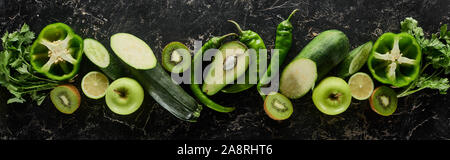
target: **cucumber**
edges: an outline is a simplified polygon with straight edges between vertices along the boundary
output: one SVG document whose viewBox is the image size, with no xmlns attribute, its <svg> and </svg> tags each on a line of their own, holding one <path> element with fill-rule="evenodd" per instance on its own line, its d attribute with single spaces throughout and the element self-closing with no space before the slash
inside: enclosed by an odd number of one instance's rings
<svg viewBox="0 0 450 160">
<path fill-rule="evenodd" d="M 348 57 L 343 60 L 337 67 L 337 76 L 343 78 L 345 78 L 351 75 L 352 75 L 361 69 L 366 63 L 369 56 L 370 51 L 371 53 L 373 43 L 370 41 L 354 49 L 349 53 Z"/>
<path fill-rule="evenodd" d="M 291 99 L 296 99 L 301 97 L 307 93 L 313 86 L 317 79 L 317 67 L 314 61 L 306 58 L 301 58 L 299 59 L 295 59 L 293 62 L 289 63 L 283 71 L 280 78 L 280 92 L 287 97 Z"/>
<path fill-rule="evenodd" d="M 301 97 L 314 87 L 315 81 L 322 79 L 326 74 L 348 56 L 350 46 L 348 38 L 344 33 L 338 30 L 328 30 L 321 33 L 305 46 L 302 50 L 294 59 L 291 63 L 296 63 L 294 64 L 290 64 L 283 70 L 280 81 L 280 92 L 290 99 L 296 99 Z M 303 60 L 299 62 L 297 60 L 306 58 L 313 61 L 315 65 L 315 68 L 310 64 L 311 62 Z M 311 79 L 317 76 L 313 82 Z"/>
<path fill-rule="evenodd" d="M 187 93 L 178 85 L 174 83 L 169 75 L 164 71 L 162 67 L 157 61 L 150 47 L 142 40 L 128 33 L 117 33 L 111 37 L 111 47 L 115 54 L 125 63 L 127 68 L 135 78 L 154 99 L 163 107 L 179 119 L 191 122 L 195 122 L 200 115 L 202 107 L 196 100 Z"/>
<path fill-rule="evenodd" d="M 125 77 L 127 74 L 126 70 L 122 67 L 116 67 L 122 65 L 119 59 L 113 54 L 109 54 L 108 50 L 99 42 L 97 40 L 89 38 L 87 38 L 83 40 L 84 45 L 83 46 L 83 50 L 87 58 L 94 64 L 98 67 L 99 67 L 101 71 L 107 75 L 110 79 L 115 80 L 121 77 Z"/>
</svg>

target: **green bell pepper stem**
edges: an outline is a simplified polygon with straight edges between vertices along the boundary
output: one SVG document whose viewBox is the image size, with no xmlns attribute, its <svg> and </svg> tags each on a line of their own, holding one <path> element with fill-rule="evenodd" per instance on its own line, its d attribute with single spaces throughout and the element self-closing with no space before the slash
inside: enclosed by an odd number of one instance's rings
<svg viewBox="0 0 450 160">
<path fill-rule="evenodd" d="M 261 96 L 264 101 L 265 99 L 267 94 L 262 92 L 260 88 L 264 85 L 267 85 L 270 80 L 273 79 L 273 75 L 279 74 L 279 68 L 282 64 L 291 47 L 292 43 L 292 33 L 293 27 L 290 21 L 291 17 L 299 10 L 295 9 L 289 16 L 286 20 L 282 21 L 277 27 L 276 34 L 275 49 L 278 49 L 278 52 L 273 53 L 270 63 L 265 73 L 258 83 L 257 85 L 257 89 Z M 278 64 L 278 69 L 272 71 L 272 64 Z"/>
<path fill-rule="evenodd" d="M 216 111 L 226 113 L 235 110 L 235 107 L 226 107 L 216 103 L 210 99 L 204 94 L 200 88 L 198 83 L 195 83 L 199 81 L 198 80 L 195 75 L 195 71 L 200 69 L 201 71 L 201 64 L 200 66 L 203 56 L 203 54 L 209 49 L 215 49 L 219 48 L 222 42 L 228 37 L 233 36 L 237 36 L 237 34 L 233 33 L 229 33 L 231 34 L 227 34 L 220 37 L 214 37 L 207 41 L 195 55 L 192 61 L 191 74 L 191 81 L 190 88 L 199 101 L 208 107 Z"/>
</svg>

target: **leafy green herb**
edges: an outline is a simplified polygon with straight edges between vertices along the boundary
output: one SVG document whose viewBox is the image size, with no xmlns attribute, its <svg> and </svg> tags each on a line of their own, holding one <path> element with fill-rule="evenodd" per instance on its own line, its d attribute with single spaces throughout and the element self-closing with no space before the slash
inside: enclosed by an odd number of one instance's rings
<svg viewBox="0 0 450 160">
<path fill-rule="evenodd" d="M 39 105 L 43 102 L 48 93 L 42 91 L 52 89 L 58 85 L 59 82 L 48 79 L 39 77 L 39 76 L 32 68 L 29 62 L 29 53 L 31 45 L 35 36 L 34 32 L 32 32 L 27 24 L 23 24 L 20 30 L 10 33 L 6 31 L 2 38 L 1 37 L 2 43 L 3 51 L 0 51 L 0 85 L 7 88 L 14 97 L 9 99 L 6 103 L 22 103 L 26 102 L 24 96 L 28 96 Z"/>
<path fill-rule="evenodd" d="M 418 22 L 414 19 L 410 17 L 401 22 L 401 31 L 409 33 L 414 36 L 417 41 L 421 47 L 425 57 L 424 65 L 420 73 L 420 77 L 410 84 L 403 92 L 398 95 L 398 97 L 401 97 L 409 95 L 426 88 L 439 90 L 441 94 L 445 94 L 450 86 L 448 79 L 443 74 L 450 74 L 450 33 L 447 29 L 447 24 L 441 26 L 439 34 L 432 34 L 430 39 L 426 38 L 422 28 L 418 26 Z M 428 74 L 423 73 L 428 66 L 432 66 L 433 68 L 432 74 L 428 75 Z"/>
</svg>

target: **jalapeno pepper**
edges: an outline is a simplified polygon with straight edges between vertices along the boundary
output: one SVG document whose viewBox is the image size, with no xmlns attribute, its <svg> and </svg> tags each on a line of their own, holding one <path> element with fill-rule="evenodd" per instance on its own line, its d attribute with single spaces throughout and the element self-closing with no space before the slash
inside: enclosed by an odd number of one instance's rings
<svg viewBox="0 0 450 160">
<path fill-rule="evenodd" d="M 407 85 L 417 78 L 419 73 L 421 61 L 421 49 L 414 37 L 407 33 L 401 33 L 397 34 L 391 33 L 385 33 L 376 41 L 370 54 L 368 60 L 368 67 L 374 78 L 381 82 L 385 84 L 389 84 L 396 87 L 402 87 Z"/>
<path fill-rule="evenodd" d="M 74 33 L 72 29 L 68 25 L 61 23 L 55 23 L 46 26 L 40 33 L 38 37 L 34 42 L 31 48 L 30 55 L 30 60 L 31 64 L 36 71 L 44 75 L 53 80 L 61 81 L 69 79 L 73 77 L 77 74 L 82 56 L 83 42 L 82 38 Z"/>
<path fill-rule="evenodd" d="M 226 107 L 216 103 L 210 99 L 204 94 L 200 88 L 198 83 L 199 79 L 195 76 L 195 71 L 201 71 L 201 63 L 203 55 L 208 49 L 215 49 L 219 48 L 223 41 L 228 37 L 232 36 L 236 36 L 238 35 L 234 33 L 230 33 L 220 37 L 214 37 L 212 38 L 203 45 L 200 50 L 199 49 L 192 60 L 191 75 L 191 82 L 190 87 L 193 93 L 197 98 L 198 100 L 208 107 L 216 111 L 221 112 L 230 112 L 236 109 L 234 108 L 236 107 Z"/>
</svg>

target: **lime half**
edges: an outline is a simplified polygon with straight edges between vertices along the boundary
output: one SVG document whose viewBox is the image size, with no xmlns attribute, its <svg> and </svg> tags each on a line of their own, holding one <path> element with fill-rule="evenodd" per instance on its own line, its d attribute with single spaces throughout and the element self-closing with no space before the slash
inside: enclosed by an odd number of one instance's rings
<svg viewBox="0 0 450 160">
<path fill-rule="evenodd" d="M 368 74 L 362 72 L 358 72 L 358 73 L 353 74 L 350 78 L 348 82 L 349 86 L 350 86 L 351 92 L 352 97 L 358 100 L 365 100 L 369 98 L 372 93 L 374 89 L 374 84 L 372 80 Z"/>
<path fill-rule="evenodd" d="M 107 77 L 103 74 L 99 72 L 95 71 L 91 71 L 83 77 L 81 84 L 81 87 L 84 94 L 88 97 L 92 99 L 99 99 L 105 96 L 106 91 L 109 85 L 109 81 Z"/>
</svg>

